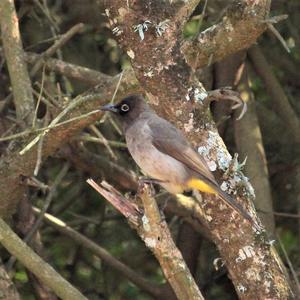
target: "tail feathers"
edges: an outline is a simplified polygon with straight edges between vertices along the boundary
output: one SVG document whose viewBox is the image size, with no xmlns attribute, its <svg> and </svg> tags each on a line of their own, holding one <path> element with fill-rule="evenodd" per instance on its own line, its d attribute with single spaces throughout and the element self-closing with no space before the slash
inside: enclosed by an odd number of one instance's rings
<svg viewBox="0 0 300 300">
<path fill-rule="evenodd" d="M 246 219 L 253 224 L 254 224 L 254 220 L 253 219 L 245 210 L 240 204 L 236 202 L 236 200 L 229 195 L 218 187 L 217 189 L 218 195 L 221 199 L 222 200 L 229 206 Z"/>
<path fill-rule="evenodd" d="M 225 192 L 219 187 L 217 187 L 218 197 L 219 195 L 220 199 L 224 201 L 224 202 L 238 213 L 252 224 L 253 227 L 258 231 L 264 230 L 263 229 L 249 214 L 240 204 L 236 202 L 237 201 Z"/>
<path fill-rule="evenodd" d="M 195 189 L 201 192 L 203 192 L 218 195 L 220 199 L 224 201 L 225 204 L 229 206 L 238 213 L 251 223 L 255 228 L 260 229 L 261 229 L 259 226 L 254 220 L 239 203 L 238 204 L 234 198 L 233 198 L 219 187 L 217 183 L 209 180 L 208 179 L 204 180 L 197 178 L 192 178 L 187 182 L 187 186 L 191 189 Z"/>
</svg>

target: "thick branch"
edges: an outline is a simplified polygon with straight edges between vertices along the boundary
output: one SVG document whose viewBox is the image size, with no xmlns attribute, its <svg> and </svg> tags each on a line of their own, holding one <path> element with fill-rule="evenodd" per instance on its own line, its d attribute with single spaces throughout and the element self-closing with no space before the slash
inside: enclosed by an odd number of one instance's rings
<svg viewBox="0 0 300 300">
<path fill-rule="evenodd" d="M 156 203 L 155 199 L 150 196 L 151 192 L 148 186 L 144 185 L 140 190 L 139 195 L 143 203 L 144 213 L 133 204 L 114 189 L 106 184 L 105 188 L 98 185 L 93 181 L 89 179 L 88 182 L 94 188 L 125 216 L 130 225 L 136 229 L 139 235 L 144 241 L 147 247 L 153 252 L 160 264 L 166 278 L 172 287 L 178 299 L 182 300 L 191 299 L 204 299 L 199 290 L 187 266 L 186 265 L 180 252 L 173 241 L 167 223 L 162 220 Z"/>
<path fill-rule="evenodd" d="M 171 3 L 174 10 L 174 15 L 173 19 L 174 21 L 183 22 L 187 21 L 187 19 L 191 16 L 198 4 L 199 4 L 200 0 L 188 0 L 190 1 L 174 0 L 176 1 L 171 0 L 170 3 Z"/>
<path fill-rule="evenodd" d="M 11 81 L 17 117 L 20 121 L 24 120 L 29 121 L 33 120 L 34 108 L 34 101 L 31 87 L 31 83 L 24 58 L 24 53 L 18 25 L 18 21 L 13 0 L 0 0 L 0 17 L 2 37 L 2 41 L 6 59 Z"/>
<path fill-rule="evenodd" d="M 157 204 L 154 198 L 150 196 L 151 191 L 150 191 L 148 186 L 144 186 L 140 191 L 139 195 L 143 203 L 144 211 L 144 215 L 142 219 L 142 227 L 139 228 L 139 234 L 143 239 L 146 245 L 154 254 L 159 261 L 165 275 L 172 287 L 179 300 L 192 299 L 204 299 L 200 292 L 198 287 L 193 278 L 180 252 L 173 241 L 171 234 L 165 221 L 162 221 Z"/>
<path fill-rule="evenodd" d="M 252 194 L 252 188 L 247 179 L 240 172 L 236 172 L 237 163 L 232 159 L 219 135 L 208 111 L 202 101 L 206 96 L 200 84 L 193 76 L 193 72 L 184 59 L 180 51 L 180 34 L 183 24 L 179 22 L 175 23 L 171 22 L 163 35 L 158 36 L 150 29 L 144 33 L 143 41 L 137 32 L 132 29 L 143 20 L 156 20 L 156 15 L 151 15 L 152 7 L 154 12 L 160 7 L 159 17 L 163 20 L 170 17 L 167 9 L 168 5 L 160 1 L 152 1 L 146 5 L 144 1 L 136 1 L 135 10 L 129 9 L 122 0 L 116 1 L 106 1 L 106 11 L 112 28 L 118 28 L 116 38 L 131 58 L 133 67 L 140 84 L 144 89 L 154 109 L 182 130 L 192 143 L 198 147 L 198 151 L 205 156 L 212 171 L 217 169 L 222 173 L 227 170 L 226 175 L 221 178 L 222 185 L 229 192 L 239 193 L 242 197 L 237 197 L 237 201 L 247 208 L 251 215 L 256 218 L 251 202 Z M 217 197 L 206 196 L 200 209 L 195 216 L 207 226 L 225 262 L 239 297 L 243 299 L 266 298 L 287 298 L 289 293 L 288 283 L 275 256 L 273 249 L 268 245 L 268 241 L 261 235 L 261 241 L 257 243 L 257 236 L 250 225 L 238 215 L 223 205 Z M 260 1 L 243 1 L 252 7 Z"/>
<path fill-rule="evenodd" d="M 85 82 L 91 85 L 97 85 L 102 84 L 104 86 L 112 80 L 112 77 L 104 74 L 100 72 L 84 67 L 83 67 L 62 61 L 62 60 L 45 57 L 34 53 L 26 53 L 25 56 L 26 61 L 31 64 L 35 64 L 36 62 L 41 59 L 45 65 L 47 69 L 51 70 L 70 78 Z"/>
<path fill-rule="evenodd" d="M 39 278 L 48 286 L 60 297 L 63 299 L 81 300 L 88 299 L 82 295 L 82 294 L 60 275 L 48 264 L 44 261 L 29 247 L 18 237 L 2 219 L 0 219 L 0 240 L 2 244 L 10 253 L 18 258 L 23 265 L 27 268 Z"/>
<path fill-rule="evenodd" d="M 267 28 L 266 17 L 267 19 L 270 7 L 270 0 L 260 0 L 256 1 L 250 0 L 234 0 L 233 2 L 227 10 L 221 22 L 211 27 L 200 33 L 198 37 L 194 40 L 188 40 L 183 43 L 181 48 L 189 65 L 193 67 L 194 69 L 203 67 L 220 60 L 229 55 L 243 49 L 249 48 Z"/>
</svg>

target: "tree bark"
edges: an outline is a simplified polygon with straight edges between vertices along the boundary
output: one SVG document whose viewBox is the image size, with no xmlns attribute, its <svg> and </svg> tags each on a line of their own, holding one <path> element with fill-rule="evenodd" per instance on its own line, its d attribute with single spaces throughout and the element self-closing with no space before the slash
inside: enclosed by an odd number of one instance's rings
<svg viewBox="0 0 300 300">
<path fill-rule="evenodd" d="M 182 50 L 185 55 L 187 61 L 194 69 L 203 67 L 214 62 L 219 61 L 228 56 L 240 50 L 246 49 L 256 42 L 257 38 L 267 29 L 267 19 L 270 7 L 271 0 L 260 0 L 256 1 L 248 0 L 235 0 L 231 2 L 220 23 L 214 25 L 199 33 L 196 39 L 184 41 L 182 44 Z"/>
<path fill-rule="evenodd" d="M 90 179 L 87 182 L 100 194 L 105 198 L 118 210 L 125 216 L 130 226 L 137 230 L 139 235 L 146 245 L 153 253 L 159 262 L 163 272 L 166 278 L 172 287 L 174 292 L 179 300 L 184 300 L 188 299 L 195 300 L 202 300 L 204 299 L 189 270 L 173 240 L 167 224 L 161 217 L 156 201 L 151 195 L 152 191 L 147 185 L 140 186 L 138 195 L 142 203 L 142 210 L 137 206 L 133 199 L 129 200 L 119 194 L 120 193 L 106 183 L 102 183 L 100 186 Z"/>
<path fill-rule="evenodd" d="M 229 167 L 231 158 L 218 134 L 206 104 L 203 100 L 205 93 L 200 84 L 194 77 L 180 50 L 180 37 L 185 16 L 180 22 L 176 22 L 176 10 L 182 11 L 182 7 L 178 6 L 174 7 L 170 3 L 154 1 L 146 5 L 143 1 L 128 2 L 128 6 L 124 1 L 105 1 L 106 12 L 111 27 L 115 32 L 117 40 L 130 57 L 137 77 L 154 109 L 182 130 L 193 145 L 197 146 L 200 151 L 205 153 L 211 167 L 223 172 Z M 270 298 L 275 299 L 286 299 L 290 293 L 288 282 L 276 259 L 276 254 L 272 246 L 268 245 L 268 241 L 261 233 L 259 243 L 257 236 L 249 224 L 222 204 L 218 198 L 210 196 L 204 199 L 205 206 L 202 207 L 202 211 L 197 217 L 208 226 L 212 236 L 225 262 L 240 299 Z M 256 217 L 249 200 L 252 196 L 251 188 L 244 176 L 235 174 L 230 180 L 226 181 L 223 185 L 233 186 L 233 190 L 240 189 L 243 201 L 240 197 L 236 200 L 246 206 L 255 219 Z M 157 26 L 167 22 L 168 26 L 161 35 L 156 35 Z M 149 28 L 142 33 L 135 32 L 134 28 L 141 30 L 145 25 Z M 250 6 L 255 6 L 254 2 L 246 1 Z M 269 11 L 266 7 L 265 14 Z"/>
<path fill-rule="evenodd" d="M 31 88 L 31 83 L 26 65 L 22 43 L 19 30 L 18 20 L 13 0 L 2 0 L 0 3 L 0 17 L 2 38 L 3 46 L 9 72 L 12 88 L 14 102 L 16 109 L 16 113 L 17 117 L 20 122 L 31 122 L 34 115 L 34 101 Z"/>
</svg>

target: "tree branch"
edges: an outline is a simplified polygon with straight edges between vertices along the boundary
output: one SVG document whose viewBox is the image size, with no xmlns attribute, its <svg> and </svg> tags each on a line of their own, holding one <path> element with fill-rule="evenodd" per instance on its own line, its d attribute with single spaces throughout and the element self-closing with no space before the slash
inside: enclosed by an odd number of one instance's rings
<svg viewBox="0 0 300 300">
<path fill-rule="evenodd" d="M 44 261 L 29 247 L 18 237 L 4 221 L 0 217 L 0 240 L 2 244 L 10 253 L 18 258 L 23 265 L 27 268 L 39 278 L 48 286 L 53 289 L 56 294 L 63 299 L 81 300 L 88 299 L 82 295 L 82 294 L 60 275 L 48 264 Z"/>
<path fill-rule="evenodd" d="M 32 210 L 32 206 L 27 194 L 19 203 L 17 214 L 15 218 L 14 217 L 15 223 L 16 232 L 21 238 L 26 237 L 22 240 L 26 243 L 25 239 L 28 235 L 35 220 L 35 217 Z M 51 289 L 47 286 L 36 276 L 27 269 L 26 270 L 27 275 L 36 295 L 37 299 L 42 300 L 57 300 L 58 298 Z M 36 233 L 30 242 L 30 246 L 41 258 L 45 259 L 44 255 L 45 255 L 44 249 L 39 232 Z M 7 272 L 10 273 L 17 258 L 12 255 L 5 265 Z"/>
<path fill-rule="evenodd" d="M 157 286 L 152 285 L 152 284 L 144 279 L 138 274 L 133 270 L 124 264 L 114 257 L 109 254 L 106 250 L 75 230 L 59 219 L 47 213 L 43 215 L 45 222 L 57 230 L 64 235 L 68 236 L 70 238 L 76 243 L 85 248 L 89 250 L 95 255 L 99 257 L 104 261 L 110 266 L 119 272 L 127 278 L 133 283 L 144 291 L 148 293 L 154 297 L 158 297 L 160 294 L 160 288 Z M 41 211 L 34 207 L 34 211 L 38 216 Z"/>
<path fill-rule="evenodd" d="M 255 1 L 249 0 L 234 0 L 227 10 L 221 22 L 206 29 L 205 31 L 201 32 L 195 40 L 187 40 L 183 42 L 181 49 L 184 54 L 188 64 L 194 68 L 201 68 L 207 65 L 220 60 L 229 55 L 243 49 L 249 48 L 267 28 L 267 22 L 266 18 L 268 17 L 271 0 L 259 0 Z"/>
<path fill-rule="evenodd" d="M 32 93 L 31 83 L 24 57 L 24 53 L 18 25 L 18 21 L 13 0 L 4 0 L 0 2 L 0 18 L 2 37 L 2 41 L 5 55 L 10 76 L 15 107 L 18 120 L 21 121 L 31 122 L 34 115 L 34 101 Z"/>
<path fill-rule="evenodd" d="M 235 199 L 247 209 L 252 216 L 256 219 L 252 204 L 253 190 L 247 179 L 238 169 L 237 161 L 232 159 L 218 133 L 207 106 L 202 104 L 207 95 L 201 85 L 193 75 L 193 71 L 186 62 L 179 48 L 180 36 L 183 24 L 170 22 L 170 25 L 162 35 L 158 36 L 150 29 L 144 33 L 143 41 L 139 34 L 132 29 L 146 19 L 151 21 L 158 16 L 151 14 L 153 5 L 153 12 L 160 10 L 159 18 L 163 20 L 169 18 L 168 5 L 160 1 L 152 1 L 146 5 L 144 1 L 136 1 L 135 10 L 130 9 L 120 0 L 115 1 L 105 1 L 106 10 L 111 28 L 118 32 L 115 37 L 132 60 L 132 64 L 139 82 L 144 89 L 153 108 L 161 115 L 181 129 L 190 141 L 207 160 L 212 170 L 218 169 L 223 176 L 219 178 L 225 191 L 241 195 Z M 262 233 L 260 233 L 260 243 L 252 227 L 241 217 L 223 205 L 217 197 L 211 196 L 206 196 L 195 216 L 206 225 L 225 262 L 239 297 L 243 299 L 266 298 L 287 298 L 290 292 L 289 285 L 276 258 L 276 254 Z M 243 1 L 252 9 L 260 1 Z M 240 39 L 234 43 L 241 43 Z M 262 10 L 264 15 L 266 10 Z M 275 288 L 270 289 L 270 285 Z"/>
<path fill-rule="evenodd" d="M 174 243 L 171 236 L 167 223 L 161 219 L 160 214 L 155 199 L 150 196 L 151 191 L 148 186 L 145 185 L 139 189 L 139 196 L 143 203 L 144 213 L 135 205 L 110 186 L 106 184 L 102 184 L 102 187 L 96 184 L 93 180 L 89 179 L 88 182 L 93 188 L 105 198 L 118 210 L 125 216 L 130 225 L 134 227 L 149 249 L 153 252 L 160 264 L 166 278 L 171 285 L 176 295 L 180 300 L 193 299 L 204 299 L 199 290 L 190 272 L 183 259 L 181 254 Z"/>
<path fill-rule="evenodd" d="M 42 67 L 44 59 L 51 56 L 60 48 L 66 43 L 76 34 L 83 31 L 84 28 L 84 24 L 80 23 L 78 24 L 77 24 L 71 28 L 65 33 L 49 48 L 43 53 L 38 57 L 40 58 L 36 60 L 32 69 L 31 70 L 30 75 L 33 76 L 37 73 L 40 68 Z"/>
<path fill-rule="evenodd" d="M 200 0 L 191 0 L 187 1 L 177 0 L 171 0 L 170 3 L 174 11 L 173 19 L 172 21 L 186 22 L 190 16 L 191 16 L 198 4 L 199 4 Z"/>
<path fill-rule="evenodd" d="M 42 60 L 46 67 L 48 69 L 63 75 L 69 78 L 75 79 L 80 81 L 85 82 L 93 86 L 101 84 L 104 86 L 112 80 L 112 77 L 97 71 L 84 67 L 83 67 L 62 61 L 62 60 L 50 58 L 45 57 L 38 54 L 26 52 L 25 57 L 26 61 L 31 64 L 35 64 L 37 60 Z"/>
<path fill-rule="evenodd" d="M 23 155 L 19 154 L 20 148 L 19 144 L 8 155 L 2 158 L 1 163 L 0 191 L 2 196 L 0 200 L 0 216 L 8 216 L 13 213 L 19 200 L 20 200 L 25 190 L 25 185 L 21 178 L 32 176 L 35 167 L 37 154 L 37 144 Z M 53 153 L 81 130 L 94 122 L 100 118 L 102 113 L 98 112 L 83 119 L 73 121 L 58 127 L 54 127 L 47 132 L 44 137 L 42 159 L 43 160 Z M 111 99 L 119 79 L 119 74 L 103 87 L 100 84 L 101 92 L 97 92 L 97 90 L 91 91 L 87 94 L 78 97 L 69 104 L 72 108 L 68 109 L 68 113 L 64 115 L 63 120 L 74 118 L 97 109 L 102 105 Z M 129 71 L 130 76 L 126 76 L 123 80 L 118 91 L 117 98 L 126 96 L 128 92 L 136 92 L 139 88 L 132 72 Z M 23 144 L 27 145 L 37 134 L 31 134 L 29 139 L 23 138 Z M 65 107 L 58 115 L 67 110 Z"/>
</svg>

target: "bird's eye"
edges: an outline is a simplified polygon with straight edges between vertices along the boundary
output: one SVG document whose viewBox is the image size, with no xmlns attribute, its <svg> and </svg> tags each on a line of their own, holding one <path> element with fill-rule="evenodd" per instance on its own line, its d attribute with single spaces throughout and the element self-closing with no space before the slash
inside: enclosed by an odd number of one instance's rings
<svg viewBox="0 0 300 300">
<path fill-rule="evenodd" d="M 129 106 L 127 104 L 123 104 L 121 107 L 121 109 L 124 113 L 125 112 L 129 111 Z"/>
</svg>

